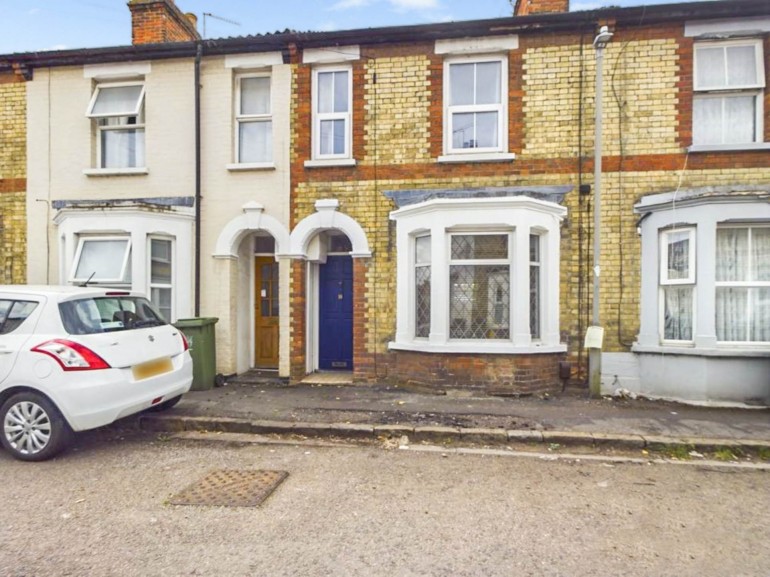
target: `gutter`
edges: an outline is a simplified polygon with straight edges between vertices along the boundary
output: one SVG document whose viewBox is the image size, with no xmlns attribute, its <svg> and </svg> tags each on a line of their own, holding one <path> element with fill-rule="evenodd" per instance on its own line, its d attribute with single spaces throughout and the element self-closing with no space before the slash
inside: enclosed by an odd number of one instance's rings
<svg viewBox="0 0 770 577">
<path fill-rule="evenodd" d="M 42 52 L 34 52 L 0 55 L 0 72 L 12 70 L 14 65 L 32 67 L 52 67 L 130 61 L 197 57 L 198 49 L 203 45 L 208 56 L 252 52 L 281 51 L 292 43 L 301 48 L 310 48 L 350 44 L 375 45 L 406 42 L 410 43 L 440 39 L 532 33 L 594 31 L 598 21 L 613 19 L 616 26 L 639 26 L 678 21 L 741 18 L 770 15 L 770 9 L 764 0 L 711 0 L 707 1 L 623 8 L 610 7 L 593 10 L 443 23 L 347 30 L 331 32 L 298 32 L 294 31 L 201 41 Z"/>
<path fill-rule="evenodd" d="M 194 91 L 195 141 L 195 238 L 194 261 L 194 317 L 200 317 L 201 258 L 200 254 L 201 248 L 201 203 L 202 199 L 201 188 L 201 135 L 200 76 L 203 47 L 201 42 L 197 42 L 194 69 L 194 80 L 195 84 Z"/>
</svg>

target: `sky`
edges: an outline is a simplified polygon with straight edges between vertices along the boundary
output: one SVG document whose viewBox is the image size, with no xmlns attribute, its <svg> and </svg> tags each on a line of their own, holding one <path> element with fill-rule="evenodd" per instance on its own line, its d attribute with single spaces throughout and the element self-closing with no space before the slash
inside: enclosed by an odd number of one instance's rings
<svg viewBox="0 0 770 577">
<path fill-rule="evenodd" d="M 175 0 L 182 11 L 195 13 L 198 17 L 199 32 L 203 33 L 204 21 L 206 38 L 219 38 L 267 33 L 290 29 L 300 31 L 324 31 L 482 19 L 511 16 L 511 0 Z M 0 0 L 0 54 L 129 45 L 131 41 L 131 22 L 126 0 Z M 571 10 L 593 9 L 608 5 L 626 7 L 631 6 L 674 3 L 674 0 L 571 0 Z"/>
</svg>

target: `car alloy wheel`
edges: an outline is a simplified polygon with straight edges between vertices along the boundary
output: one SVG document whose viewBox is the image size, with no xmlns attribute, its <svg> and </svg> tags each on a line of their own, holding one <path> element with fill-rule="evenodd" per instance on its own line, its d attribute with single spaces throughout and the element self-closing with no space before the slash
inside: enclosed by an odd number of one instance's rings
<svg viewBox="0 0 770 577">
<path fill-rule="evenodd" d="M 0 412 L 3 425 L 2 444 L 15 458 L 30 461 L 41 461 L 53 457 L 63 449 L 69 440 L 70 429 L 57 409 L 47 398 L 32 392 L 14 394 L 4 403 Z"/>
</svg>

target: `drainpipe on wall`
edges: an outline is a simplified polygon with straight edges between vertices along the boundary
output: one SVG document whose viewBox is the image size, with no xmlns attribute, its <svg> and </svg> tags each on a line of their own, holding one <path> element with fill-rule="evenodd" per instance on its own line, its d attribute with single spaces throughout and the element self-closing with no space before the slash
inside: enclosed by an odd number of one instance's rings
<svg viewBox="0 0 770 577">
<path fill-rule="evenodd" d="M 200 287 L 201 273 L 200 269 L 201 259 L 200 255 L 201 247 L 201 146 L 200 74 L 202 54 L 202 43 L 198 40 L 195 59 L 194 76 L 195 88 L 194 92 L 195 126 L 195 230 L 194 267 L 195 271 L 194 284 L 194 317 L 200 317 Z"/>
</svg>

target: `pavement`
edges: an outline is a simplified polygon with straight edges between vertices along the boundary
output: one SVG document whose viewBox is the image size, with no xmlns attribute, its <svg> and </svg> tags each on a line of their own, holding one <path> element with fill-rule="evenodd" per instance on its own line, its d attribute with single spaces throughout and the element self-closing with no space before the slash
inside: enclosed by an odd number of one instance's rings
<svg viewBox="0 0 770 577">
<path fill-rule="evenodd" d="M 248 384 L 230 384 L 209 390 L 189 392 L 174 409 L 161 413 L 144 413 L 136 419 L 142 430 L 173 432 L 189 431 L 375 440 L 408 438 L 410 442 L 482 444 L 488 446 L 533 445 L 547 448 L 572 445 L 633 449 L 682 447 L 689 451 L 744 450 L 770 460 L 770 408 L 714 408 L 640 399 L 589 398 L 585 389 L 569 389 L 561 394 L 514 398 L 489 396 L 464 390 L 435 395 L 375 384 L 333 385 L 293 385 L 267 380 Z"/>
</svg>

